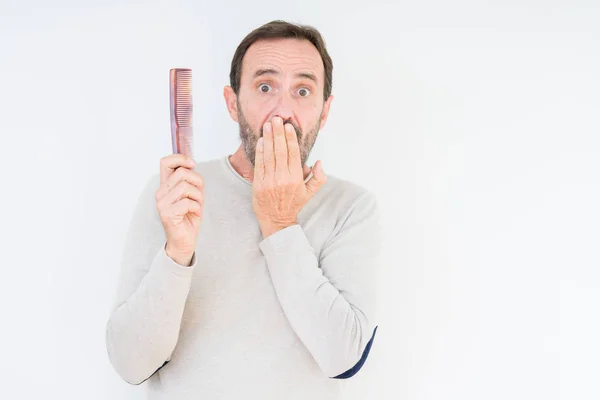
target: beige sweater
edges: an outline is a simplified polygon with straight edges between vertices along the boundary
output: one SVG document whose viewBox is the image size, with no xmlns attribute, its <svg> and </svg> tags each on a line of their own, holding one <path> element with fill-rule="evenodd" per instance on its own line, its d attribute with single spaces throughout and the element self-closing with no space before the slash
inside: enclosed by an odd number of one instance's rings
<svg viewBox="0 0 600 400">
<path fill-rule="evenodd" d="M 106 328 L 106 345 L 110 361 L 122 380 L 137 385 L 144 382 L 149 399 L 289 399 L 334 400 L 340 398 L 340 379 L 352 377 L 361 367 L 368 355 L 377 327 L 377 273 L 379 268 L 381 235 L 379 209 L 374 195 L 360 186 L 332 176 L 300 212 L 297 223 L 264 239 L 252 208 L 252 185 L 235 171 L 226 157 L 196 163 L 195 169 L 204 177 L 204 212 L 191 267 L 178 265 L 165 253 L 166 238 L 156 208 L 154 194 L 159 184 L 159 174 L 153 175 L 142 192 L 131 222 L 124 247 L 116 296 Z"/>
</svg>

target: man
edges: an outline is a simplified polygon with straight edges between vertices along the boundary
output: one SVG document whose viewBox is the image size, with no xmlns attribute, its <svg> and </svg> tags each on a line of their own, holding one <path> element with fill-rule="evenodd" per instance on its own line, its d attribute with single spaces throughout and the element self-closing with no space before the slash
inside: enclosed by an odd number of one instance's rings
<svg viewBox="0 0 600 400">
<path fill-rule="evenodd" d="M 162 158 L 159 173 L 152 177 L 140 196 L 124 247 L 117 298 L 106 328 L 107 351 L 113 367 L 125 381 L 136 385 L 146 381 L 149 399 L 340 399 L 340 380 L 352 377 L 364 365 L 376 332 L 376 273 L 379 267 L 380 229 L 379 209 L 374 195 L 357 184 L 326 175 L 319 160 L 312 169 L 305 164 L 320 129 L 325 125 L 331 104 L 332 63 L 318 30 L 275 20 L 251 32 L 238 47 L 232 61 L 229 86 L 223 91 L 230 116 L 239 124 L 241 145 L 233 155 L 198 163 L 178 153 Z"/>
</svg>

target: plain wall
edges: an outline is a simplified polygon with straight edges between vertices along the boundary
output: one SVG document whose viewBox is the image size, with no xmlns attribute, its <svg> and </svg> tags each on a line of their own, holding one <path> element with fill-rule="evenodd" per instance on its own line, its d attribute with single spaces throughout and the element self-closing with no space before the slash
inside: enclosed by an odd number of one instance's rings
<svg viewBox="0 0 600 400">
<path fill-rule="evenodd" d="M 194 69 L 195 159 L 205 160 L 233 153 L 239 144 L 237 124 L 229 118 L 222 95 L 235 47 L 250 30 L 274 18 L 315 25 L 323 34 L 334 62 L 333 103 L 328 123 L 320 135 L 309 161 L 323 160 L 324 171 L 364 185 L 378 195 L 386 218 L 380 327 L 369 359 L 360 373 L 345 384 L 349 399 L 463 400 L 498 399 L 600 399 L 600 321 L 600 227 L 600 117 L 600 8 L 595 1 L 377 1 L 229 2 L 175 1 L 19 2 L 2 0 L 0 7 L 0 132 L 1 210 L 0 348 L 0 398 L 15 399 L 142 399 L 146 390 L 123 382 L 109 364 L 104 342 L 105 326 L 115 290 L 124 235 L 142 185 L 171 150 L 168 102 L 168 69 L 178 66 Z"/>
</svg>

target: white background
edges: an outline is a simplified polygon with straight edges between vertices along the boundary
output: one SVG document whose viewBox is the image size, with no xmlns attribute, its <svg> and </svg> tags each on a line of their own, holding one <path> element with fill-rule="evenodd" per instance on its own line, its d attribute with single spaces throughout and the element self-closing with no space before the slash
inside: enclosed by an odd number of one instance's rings
<svg viewBox="0 0 600 400">
<path fill-rule="evenodd" d="M 125 231 L 141 187 L 169 152 L 168 69 L 187 66 L 194 70 L 195 153 L 198 161 L 231 154 L 239 144 L 237 125 L 229 118 L 222 95 L 235 47 L 250 30 L 274 18 L 310 24 L 322 31 L 334 62 L 334 99 L 328 124 L 320 135 L 309 162 L 322 158 L 325 172 L 361 183 L 378 194 L 386 217 L 380 329 L 370 357 L 361 373 L 347 383 L 348 399 L 546 399 L 599 399 L 600 366 L 600 211 L 600 4 L 593 1 L 347 1 L 343 2 L 223 1 L 172 1 L 22 2 L 0 1 L 0 162 L 1 180 L 0 397 L 7 399 L 142 399 L 146 388 L 127 385 L 111 368 L 105 351 L 104 330 L 114 293 Z"/>
</svg>

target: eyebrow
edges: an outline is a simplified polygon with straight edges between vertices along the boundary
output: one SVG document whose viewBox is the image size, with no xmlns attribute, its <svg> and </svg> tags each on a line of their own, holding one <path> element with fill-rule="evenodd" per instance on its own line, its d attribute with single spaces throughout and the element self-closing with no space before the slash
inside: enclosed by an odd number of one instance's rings
<svg viewBox="0 0 600 400">
<path fill-rule="evenodd" d="M 257 69 L 253 75 L 253 79 L 265 75 L 274 75 L 279 76 L 280 72 L 276 70 L 272 69 Z M 319 83 L 315 75 L 311 73 L 307 72 L 302 72 L 294 75 L 295 77 L 304 78 L 314 81 L 315 83 Z"/>
</svg>

